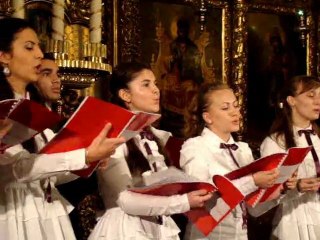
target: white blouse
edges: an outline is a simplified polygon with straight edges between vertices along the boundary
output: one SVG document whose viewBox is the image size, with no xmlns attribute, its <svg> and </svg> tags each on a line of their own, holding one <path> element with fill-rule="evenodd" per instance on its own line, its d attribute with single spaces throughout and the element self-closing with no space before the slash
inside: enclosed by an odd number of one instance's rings
<svg viewBox="0 0 320 240">
<path fill-rule="evenodd" d="M 132 176 L 126 161 L 126 157 L 128 154 L 128 149 L 125 143 L 116 149 L 116 153 L 111 158 L 108 167 L 105 171 L 99 171 L 98 176 L 99 188 L 106 208 L 106 212 L 98 222 L 89 239 L 106 239 L 110 240 L 143 239 L 179 239 L 178 234 L 180 230 L 169 216 L 173 214 L 186 212 L 190 209 L 187 194 L 170 196 L 171 197 L 154 196 L 135 193 L 126 190 L 131 187 L 143 184 L 141 176 Z M 167 167 L 164 161 L 164 157 L 160 154 L 156 142 L 145 139 L 141 139 L 140 135 L 136 135 L 134 140 L 139 149 L 146 158 L 152 171 L 155 171 L 154 165 L 156 165 L 158 171 Z M 163 146 L 171 134 L 167 132 L 152 128 L 152 131 L 160 140 Z M 148 156 L 144 146 L 147 142 L 153 154 Z M 162 216 L 163 224 L 157 223 L 157 216 Z"/>
<path fill-rule="evenodd" d="M 183 170 L 187 173 L 198 178 L 199 180 L 213 183 L 212 178 L 215 175 L 224 175 L 238 168 L 232 159 L 228 150 L 220 148 L 220 143 L 226 143 L 210 130 L 205 127 L 200 136 L 189 139 L 182 146 L 180 158 L 180 164 Z M 242 230 L 242 211 L 239 204 L 213 231 L 208 237 L 208 239 L 247 239 L 246 234 L 246 230 Z M 235 142 L 231 136 L 227 144 L 236 144 L 239 148 L 232 152 L 238 164 L 242 167 L 254 161 L 251 150 L 247 144 L 243 142 Z M 252 177 L 252 176 L 246 176 L 244 177 L 233 181 L 244 196 L 258 189 L 257 188 Z M 188 227 L 190 231 L 186 233 L 188 239 L 202 239 L 201 235 L 190 223 Z"/>
<path fill-rule="evenodd" d="M 73 208 L 59 193 L 55 186 L 57 184 L 66 182 L 76 179 L 75 175 L 69 173 L 70 170 L 78 170 L 87 167 L 85 163 L 85 150 L 81 149 L 69 152 L 56 154 L 31 154 L 20 145 L 16 145 L 4 151 L 3 159 L 7 160 L 0 165 L 0 234 L 1 238 L 13 240 L 36 239 L 53 239 L 51 240 L 75 239 L 74 233 L 68 215 Z M 45 190 L 50 180 L 52 188 L 52 202 L 48 203 L 45 198 Z M 45 145 L 44 140 L 39 133 L 35 138 L 35 143 L 38 151 Z M 55 134 L 48 129 L 43 132 L 49 141 Z"/>
<path fill-rule="evenodd" d="M 239 168 L 237 166 L 233 161 L 227 149 L 220 148 L 220 143 L 235 144 L 239 147 L 233 154 L 240 167 L 244 166 L 250 163 L 254 160 L 250 149 L 247 143 L 241 142 L 235 142 L 231 136 L 229 141 L 225 142 L 217 136 L 217 135 L 207 128 L 205 128 L 200 136 L 189 139 L 182 146 L 180 158 L 180 165 L 184 171 L 191 175 L 196 177 L 200 180 L 212 183 L 212 177 L 215 175 L 224 175 Z M 232 182 L 239 188 L 243 195 L 246 195 L 257 189 L 254 183 L 252 176 L 248 176 Z"/>
<path fill-rule="evenodd" d="M 275 206 L 280 204 L 273 221 L 274 229 L 272 234 L 280 239 L 291 240 L 313 240 L 320 239 L 320 208 L 319 193 L 315 192 L 299 193 L 296 189 L 287 192 L 278 199 L 268 202 L 254 210 L 254 214 L 258 215 Z M 275 135 L 270 136 L 272 137 L 267 137 L 263 142 L 261 146 L 261 157 L 280 152 L 286 152 L 283 141 L 280 137 L 280 142 L 276 142 Z M 315 164 L 311 153 L 310 151 L 298 169 L 298 179 L 312 177 L 316 177 L 316 173 Z M 308 146 L 304 133 L 299 137 L 298 131 L 302 128 L 294 127 L 293 129 L 295 141 L 298 147 L 304 147 Z M 311 135 L 311 139 L 317 155 L 320 157 L 320 138 L 316 135 Z M 307 129 L 311 129 L 310 125 Z"/>
</svg>

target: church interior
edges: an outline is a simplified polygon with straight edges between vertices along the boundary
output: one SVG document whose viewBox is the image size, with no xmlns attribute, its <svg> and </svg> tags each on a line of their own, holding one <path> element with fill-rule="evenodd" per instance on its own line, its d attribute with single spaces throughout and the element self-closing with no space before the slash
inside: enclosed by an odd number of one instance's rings
<svg viewBox="0 0 320 240">
<path fill-rule="evenodd" d="M 255 157 L 259 158 L 259 147 L 263 139 L 267 134 L 280 104 L 276 96 L 284 84 L 296 75 L 309 75 L 320 77 L 320 0 L 314 0 L 87 0 L 0 0 L 0 18 L 11 17 L 25 18 L 32 23 L 40 39 L 43 52 L 50 54 L 59 66 L 62 85 L 61 98 L 57 101 L 55 110 L 67 120 L 77 108 L 84 96 L 92 96 L 108 101 L 110 95 L 108 82 L 114 68 L 120 63 L 136 60 L 149 64 L 157 79 L 161 95 L 161 120 L 156 124 L 162 129 L 172 132 L 175 137 L 184 138 L 183 131 L 184 114 L 190 107 L 190 102 L 202 83 L 219 82 L 228 84 L 233 90 L 239 102 L 242 115 L 240 131 L 236 133 L 237 139 L 248 142 L 253 151 Z M 80 179 L 59 188 L 60 192 L 77 208 L 71 214 L 77 239 L 87 239 L 95 223 L 95 217 L 98 210 L 103 209 L 103 205 L 97 193 L 95 175 L 87 179 Z M 254 229 L 249 232 L 249 239 L 261 239 Z M 183 48 L 183 62 L 179 52 Z M 258 220 L 252 224 L 259 225 Z"/>
</svg>

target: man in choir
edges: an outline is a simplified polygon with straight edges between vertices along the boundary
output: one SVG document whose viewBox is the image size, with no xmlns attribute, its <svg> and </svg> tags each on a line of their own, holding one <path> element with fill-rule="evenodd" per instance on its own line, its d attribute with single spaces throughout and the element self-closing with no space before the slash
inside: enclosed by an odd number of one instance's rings
<svg viewBox="0 0 320 240">
<path fill-rule="evenodd" d="M 45 102 L 45 105 L 51 108 L 52 103 L 56 101 L 60 98 L 61 88 L 61 81 L 59 73 L 59 68 L 57 64 L 55 63 L 54 59 L 49 57 L 45 55 L 43 59 L 41 61 L 40 72 L 38 80 L 35 84 L 39 91 L 42 97 Z"/>
</svg>

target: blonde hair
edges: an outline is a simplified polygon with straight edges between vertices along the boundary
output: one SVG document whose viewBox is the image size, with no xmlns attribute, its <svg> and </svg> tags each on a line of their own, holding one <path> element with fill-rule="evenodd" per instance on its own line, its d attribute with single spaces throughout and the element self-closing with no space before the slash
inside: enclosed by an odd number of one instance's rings
<svg viewBox="0 0 320 240">
<path fill-rule="evenodd" d="M 208 83 L 200 86 L 198 94 L 194 96 L 191 102 L 184 115 L 184 120 L 185 124 L 183 133 L 186 138 L 198 136 L 201 132 L 205 126 L 205 122 L 202 115 L 207 109 L 210 104 L 210 97 L 213 92 L 219 90 L 228 89 L 232 90 L 227 84 L 217 83 Z"/>
</svg>

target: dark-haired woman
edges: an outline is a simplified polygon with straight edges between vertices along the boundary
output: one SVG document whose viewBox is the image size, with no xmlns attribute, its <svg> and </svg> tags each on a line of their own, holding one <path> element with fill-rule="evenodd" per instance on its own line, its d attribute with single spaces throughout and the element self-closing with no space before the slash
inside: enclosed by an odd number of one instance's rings
<svg viewBox="0 0 320 240">
<path fill-rule="evenodd" d="M 98 222 L 89 239 L 123 240 L 137 240 L 156 239 L 160 240 L 179 239 L 179 229 L 169 215 L 186 212 L 191 208 L 203 206 L 204 202 L 210 198 L 211 194 L 203 190 L 196 191 L 181 195 L 175 195 L 168 197 L 153 196 L 134 193 L 126 190 L 131 187 L 139 185 L 143 182 L 142 175 L 144 174 L 162 170 L 167 168 L 165 156 L 163 154 L 162 148 L 169 137 L 170 133 L 150 127 L 149 132 L 142 135 L 138 135 L 123 145 L 116 149 L 116 153 L 111 158 L 107 170 L 98 172 L 100 189 L 104 202 L 106 208 L 106 212 Z M 133 62 L 123 64 L 114 71 L 110 86 L 111 92 L 113 95 L 113 102 L 134 111 L 141 111 L 155 113 L 159 112 L 160 94 L 156 82 L 155 76 L 148 66 L 138 63 Z"/>
<path fill-rule="evenodd" d="M 1 163 L 6 162 L 0 166 L 0 238 L 14 240 L 36 239 L 43 240 L 52 239 L 56 240 L 75 239 L 68 215 L 72 207 L 59 193 L 54 186 L 50 184 L 55 178 L 62 179 L 69 171 L 85 168 L 92 162 L 109 156 L 118 145 L 123 142 L 123 139 L 105 139 L 109 127 L 108 125 L 87 149 L 81 149 L 65 153 L 51 154 L 36 154 L 44 145 L 54 134 L 48 129 L 25 143 L 8 148 L 1 156 Z M 0 19 L 0 100 L 10 99 L 32 98 L 32 94 L 35 89 L 30 85 L 38 80 L 39 68 L 43 56 L 36 33 L 25 20 L 13 18 Z"/>
<path fill-rule="evenodd" d="M 270 134 L 263 142 L 261 146 L 261 155 L 264 156 L 279 152 L 286 152 L 289 147 L 304 147 L 310 145 L 314 147 L 299 167 L 297 176 L 298 180 L 295 187 L 276 201 L 269 203 L 269 208 L 279 203 L 280 204 L 273 221 L 273 226 L 272 239 L 293 240 L 313 240 L 320 239 L 320 210 L 319 189 L 320 183 L 319 179 L 320 169 L 316 171 L 319 164 L 320 148 L 320 133 L 315 121 L 319 118 L 320 108 L 320 83 L 317 78 L 309 76 L 297 76 L 288 81 L 282 96 L 281 103 L 281 109 L 271 128 Z"/>
</svg>

